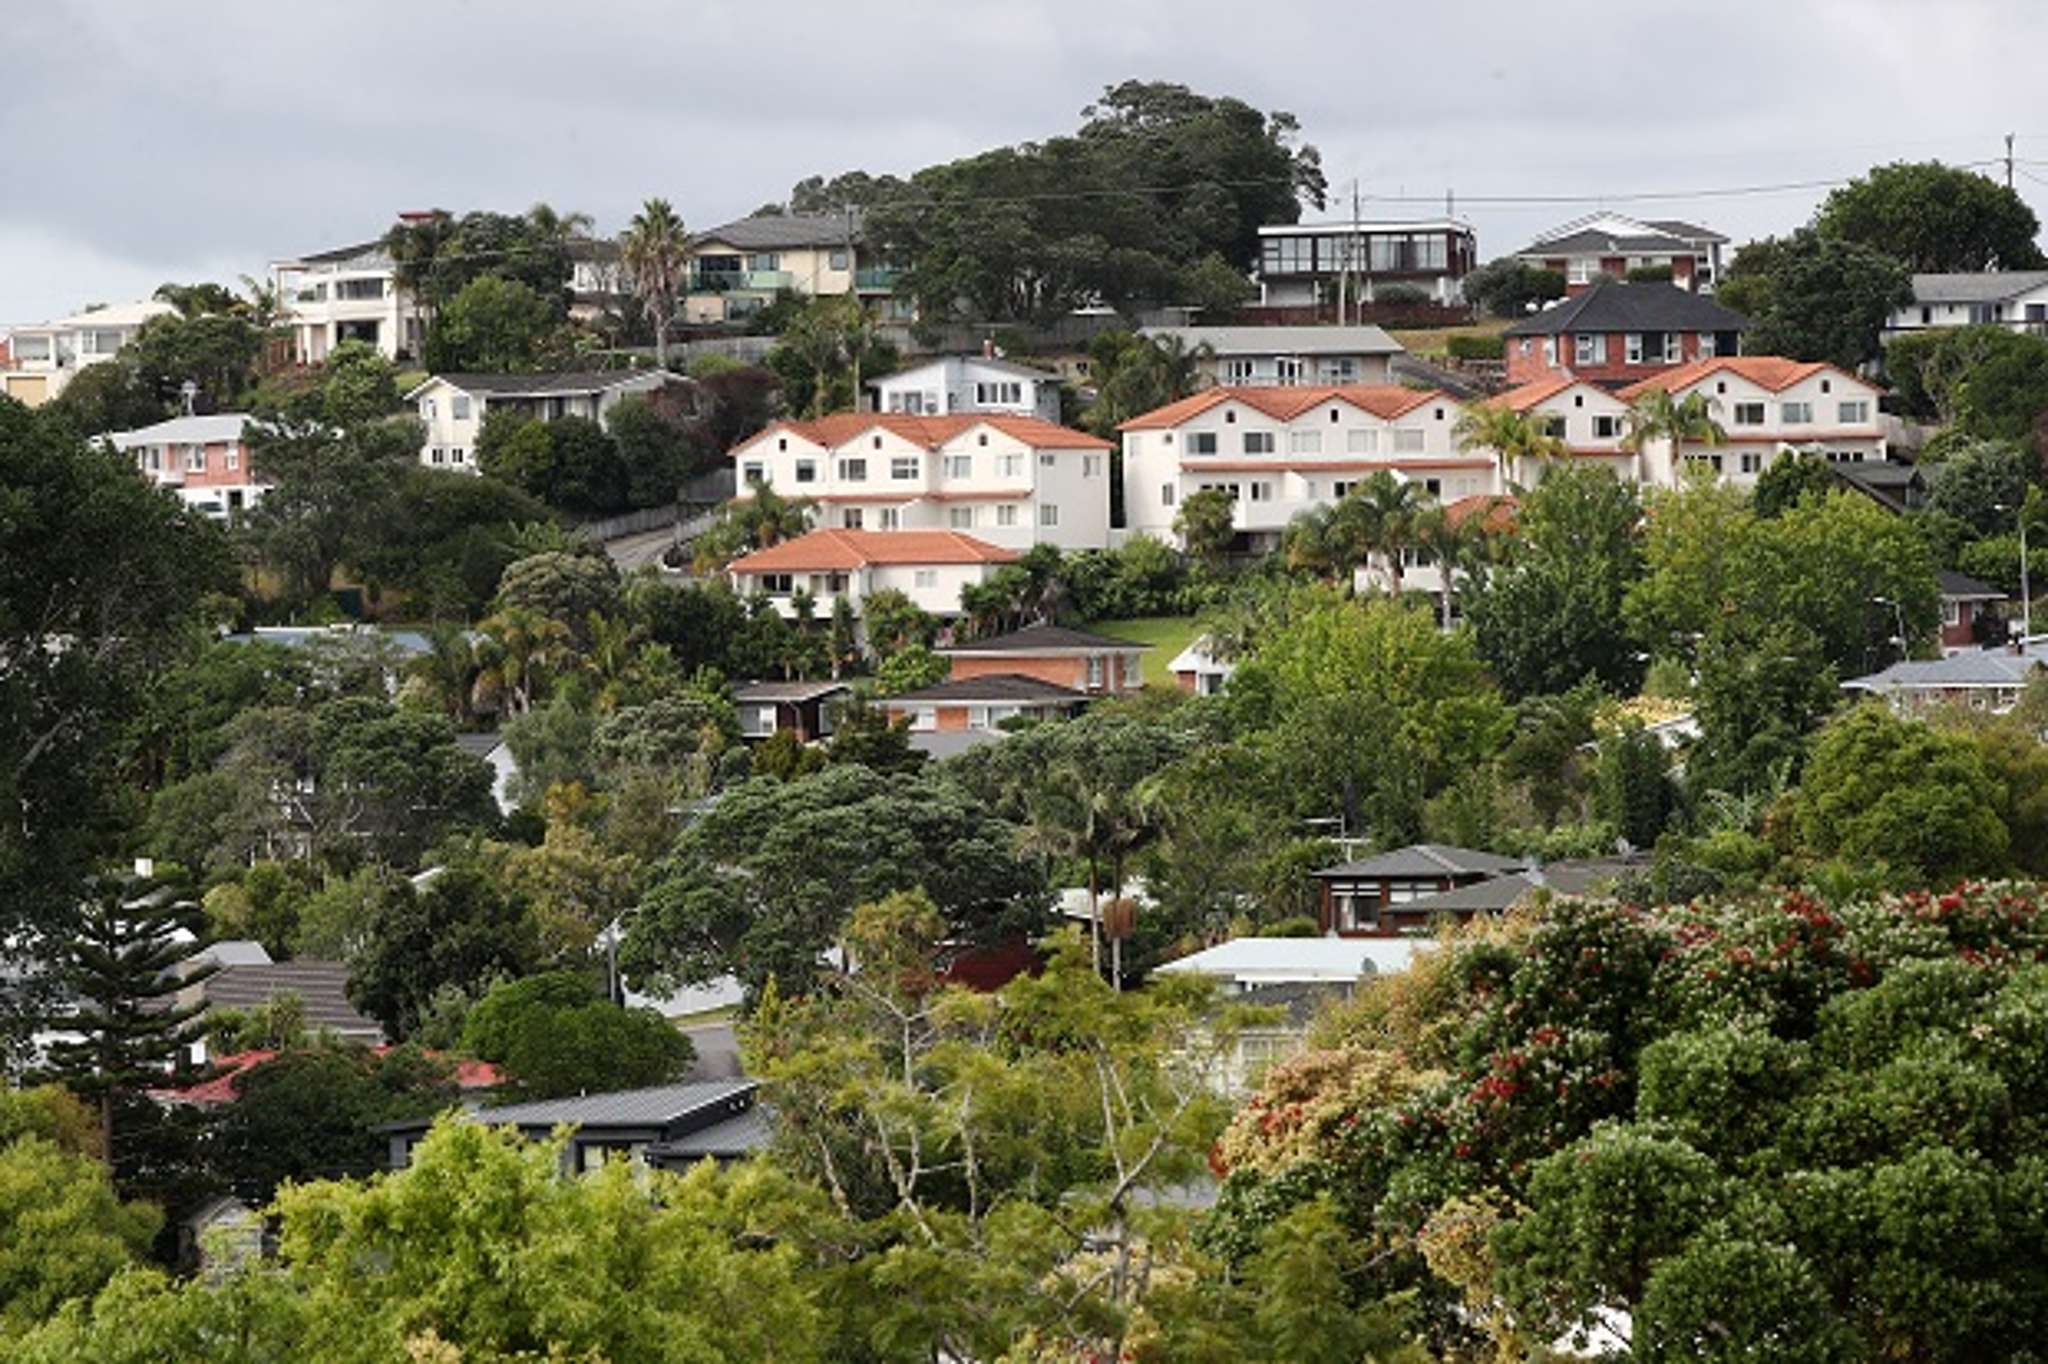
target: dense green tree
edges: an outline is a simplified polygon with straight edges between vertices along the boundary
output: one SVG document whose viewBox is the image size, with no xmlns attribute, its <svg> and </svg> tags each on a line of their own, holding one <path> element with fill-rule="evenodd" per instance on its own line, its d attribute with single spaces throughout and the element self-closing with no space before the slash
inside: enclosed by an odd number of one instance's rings
<svg viewBox="0 0 2048 1364">
<path fill-rule="evenodd" d="M 234 1098 L 219 1114 L 211 1154 L 216 1169 L 244 1198 L 269 1200 L 286 1181 L 302 1183 L 320 1179 L 362 1178 L 383 1168 L 388 1157 L 388 1138 L 372 1129 L 379 1123 L 428 1116 L 454 1104 L 459 1097 L 446 1063 L 435 1061 L 408 1047 L 379 1054 L 359 1046 L 299 1044 L 238 1074 Z"/>
<path fill-rule="evenodd" d="M 61 420 L 80 436 L 88 437 L 155 424 L 173 414 L 177 394 L 157 392 L 154 384 L 144 379 L 131 359 L 119 357 L 82 368 L 66 385 L 62 392 L 43 406 L 50 420 Z"/>
<path fill-rule="evenodd" d="M 1913 300 L 1909 267 L 1885 251 L 1850 238 L 1802 229 L 1784 238 L 1767 238 L 1744 245 L 1735 255 L 1716 298 L 1751 319 L 1743 344 L 1748 351 L 1811 361 L 1827 361 L 1850 369 L 1880 355 L 1880 334 L 1890 314 Z"/>
<path fill-rule="evenodd" d="M 653 1009 L 628 1009 L 602 997 L 584 975 L 558 971 L 494 985 L 469 1011 L 464 1024 L 463 1047 L 473 1055 L 501 1066 L 508 1078 L 507 1095 L 520 1099 L 539 1099 L 663 1084 L 684 1078 L 695 1059 L 689 1039 Z"/>
<path fill-rule="evenodd" d="M 2015 524 L 2015 510 L 2028 485 L 2027 454 L 2011 441 L 1973 440 L 1949 448 L 1930 471 L 1929 508 L 1960 520 L 1979 536 L 1994 533 Z"/>
<path fill-rule="evenodd" d="M 752 780 L 731 791 L 685 830 L 632 920 L 620 957 L 634 977 L 703 980 L 731 971 L 755 992 L 773 975 L 786 990 L 808 990 L 853 905 L 899 890 L 923 887 L 962 939 L 992 943 L 1034 929 L 1042 909 L 1041 884 L 1034 868 L 1016 858 L 1011 830 L 945 777 L 931 773 L 884 775 L 855 764 L 840 764 L 790 782 Z"/>
<path fill-rule="evenodd" d="M 121 1202 L 103 1166 L 90 1157 L 63 1148 L 44 1136 L 24 1133 L 0 1145 L 0 1341 L 6 1341 L 53 1317 L 67 1301 L 88 1299 L 119 1272 L 140 1262 L 163 1219 L 160 1210 L 144 1202 Z"/>
<path fill-rule="evenodd" d="M 1516 535 L 1509 541 L 1505 562 L 1483 575 L 1476 590 L 1468 592 L 1466 610 L 1478 651 L 1506 692 L 1514 697 L 1562 691 L 1591 675 L 1618 693 L 1632 692 L 1642 675 L 1642 660 L 1620 611 L 1625 594 L 1643 573 L 1640 524 L 1643 510 L 1634 489 L 1601 470 L 1588 467 L 1555 469 L 1520 500 Z"/>
<path fill-rule="evenodd" d="M 350 959 L 349 995 L 356 1006 L 384 1025 L 389 1034 L 403 1038 L 413 1032 L 436 991 L 451 985 L 475 991 L 496 976 L 520 976 L 534 968 L 539 948 L 536 927 L 525 900 L 505 891 L 482 866 L 466 859 L 437 869 L 423 885 L 376 901 L 361 945 Z"/>
<path fill-rule="evenodd" d="M 928 755 L 911 744 L 909 716 L 892 713 L 857 694 L 839 709 L 827 752 L 832 763 L 857 763 L 874 771 L 887 773 L 914 770 L 924 765 Z"/>
<path fill-rule="evenodd" d="M 323 411 L 301 408 L 252 427 L 249 440 L 251 471 L 271 485 L 262 500 L 245 518 L 249 540 L 262 560 L 282 577 L 290 601 L 305 606 L 325 596 L 342 565 L 355 565 L 373 555 L 391 521 L 395 497 L 405 474 L 416 466 L 421 435 L 419 424 L 408 417 L 337 426 Z"/>
<path fill-rule="evenodd" d="M 2045 450 L 2039 424 L 2048 407 L 2048 339 L 2016 332 L 2001 326 L 1986 325 L 1932 330 L 1897 337 L 1886 346 L 1886 369 L 1903 412 L 1942 422 L 1974 437 L 2029 442 L 2038 460 Z"/>
<path fill-rule="evenodd" d="M 1174 529 L 1190 556 L 1214 568 L 1220 565 L 1234 539 L 1235 503 L 1228 490 L 1213 488 L 1193 493 L 1184 498 L 1174 520 Z"/>
<path fill-rule="evenodd" d="M 147 320 L 120 356 L 121 362 L 133 365 L 141 388 L 179 402 L 184 383 L 195 384 L 194 407 L 200 412 L 233 411 L 251 383 L 263 336 L 249 321 L 237 316 L 210 313 L 196 316 L 164 315 Z"/>
<path fill-rule="evenodd" d="M 400 410 L 402 403 L 394 367 L 375 346 L 363 341 L 350 339 L 337 343 L 322 366 L 319 388 L 320 399 L 326 419 L 339 425 L 350 426 L 392 416 Z"/>
<path fill-rule="evenodd" d="M 723 455 L 725 446 L 713 450 L 699 443 L 698 422 L 687 421 L 675 403 L 634 394 L 620 401 L 608 416 L 605 431 L 614 445 L 614 457 L 623 477 L 622 506 L 651 507 L 673 503 L 702 460 Z"/>
<path fill-rule="evenodd" d="M 695 542 L 695 563 L 700 571 L 719 568 L 736 557 L 806 533 L 816 504 L 806 497 L 785 498 L 766 482 L 750 482 L 745 490 L 722 507 L 715 522 L 704 531 Z"/>
<path fill-rule="evenodd" d="M 1147 337 L 1114 329 L 1097 335 L 1089 344 L 1091 372 L 1097 396 L 1086 412 L 1085 425 L 1097 434 L 1113 438 L 1121 423 L 1192 394 L 1202 383 L 1202 362 L 1212 356 L 1205 343 L 1191 347 L 1178 336 Z"/>
<path fill-rule="evenodd" d="M 226 542 L 203 518 L 140 480 L 126 457 L 84 444 L 61 424 L 9 402 L 0 402 L 0 687 L 0 888 L 0 938 L 26 946 L 37 932 L 60 929 L 74 911 L 84 876 L 108 844 L 123 730 L 145 704 L 146 678 L 186 650 L 206 596 L 233 582 Z"/>
<path fill-rule="evenodd" d="M 1818 454 L 1796 453 L 1787 451 L 1772 460 L 1759 476 L 1753 490 L 1754 508 L 1758 517 L 1769 518 L 1778 516 L 1809 497 L 1824 496 L 1842 486 L 1826 458 Z"/>
<path fill-rule="evenodd" d="M 480 275 L 465 285 L 443 304 L 426 348 L 426 365 L 437 372 L 480 373 L 518 372 L 534 368 L 543 342 L 558 323 L 556 308 L 528 285 L 492 275 Z"/>
<path fill-rule="evenodd" d="M 1698 643 L 1694 708 L 1702 733 L 1687 762 L 1687 783 L 1696 789 L 1769 794 L 1793 780 L 1804 755 L 1806 736 L 1840 701 L 1836 674 L 1814 632 L 1796 620 L 1771 622 L 1732 615 L 1713 624 Z"/>
<path fill-rule="evenodd" d="M 783 331 L 763 363 L 778 376 L 784 405 L 790 412 L 812 417 L 835 411 L 852 410 L 858 405 L 862 385 L 896 368 L 895 347 L 878 336 L 873 318 L 853 295 L 816 297 L 804 303 Z"/>
<path fill-rule="evenodd" d="M 391 518 L 383 532 L 362 554 L 362 569 L 382 587 L 408 591 L 417 605 L 436 618 L 466 621 L 480 615 L 494 594 L 505 569 L 522 556 L 521 528 L 552 523 L 553 514 L 547 505 L 521 489 L 491 477 L 427 467 L 413 467 L 399 475 Z"/>
<path fill-rule="evenodd" d="M 1668 759 L 1661 741 L 1634 722 L 1601 743 L 1596 783 L 1597 813 L 1636 848 L 1653 847 L 1676 808 L 1676 794 L 1667 771 Z"/>
<path fill-rule="evenodd" d="M 591 616 L 612 616 L 619 609 L 619 575 L 613 562 L 603 554 L 548 551 L 527 556 L 508 565 L 499 582 L 496 604 L 500 611 L 528 610 L 559 624 L 580 638 L 587 635 Z"/>
<path fill-rule="evenodd" d="M 1500 258 L 1472 271 L 1464 281 L 1465 298 L 1495 318 L 1511 319 L 1518 318 L 1566 294 L 1566 281 L 1562 272 L 1540 268 L 1513 258 Z"/>
<path fill-rule="evenodd" d="M 1884 164 L 1830 192 L 1815 216 L 1814 229 L 1821 236 L 1854 243 L 1888 254 L 1912 272 L 1930 273 L 2036 269 L 2045 263 L 2037 242 L 2041 224 L 2022 196 L 1975 171 L 1931 162 Z"/>
</svg>

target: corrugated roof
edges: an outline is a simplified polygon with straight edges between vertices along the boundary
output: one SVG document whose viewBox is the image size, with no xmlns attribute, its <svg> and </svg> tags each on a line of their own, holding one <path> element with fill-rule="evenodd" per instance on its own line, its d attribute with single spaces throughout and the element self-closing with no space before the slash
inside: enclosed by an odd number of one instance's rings
<svg viewBox="0 0 2048 1364">
<path fill-rule="evenodd" d="M 1912 286 L 1916 304 L 2002 302 L 2048 285 L 2048 271 L 2010 271 L 2006 272 L 1932 273 L 1912 275 Z"/>
<path fill-rule="evenodd" d="M 1998 688 L 2024 685 L 2041 663 L 2041 658 L 1987 650 L 1961 653 L 1935 660 L 1911 660 L 1893 664 L 1879 672 L 1843 682 L 1844 688 L 1882 693 L 1959 688 Z"/>
<path fill-rule="evenodd" d="M 1392 355 L 1405 353 L 1405 348 L 1380 326 L 1160 326 L 1141 329 L 1144 336 L 1178 338 L 1190 349 L 1205 344 L 1219 357 L 1238 355 Z"/>
<path fill-rule="evenodd" d="M 1721 333 L 1748 329 L 1748 319 L 1706 297 L 1667 283 L 1629 283 L 1606 281 L 1511 324 L 1503 334 L 1510 337 L 1552 335 L 1568 333 L 1607 333 L 1687 331 Z"/>
<path fill-rule="evenodd" d="M 726 1160 L 740 1159 L 766 1148 L 772 1142 L 775 1129 L 773 1108 L 757 1103 L 734 1116 L 679 1137 L 649 1144 L 644 1154 L 650 1162 L 665 1166 L 693 1164 L 703 1159 Z"/>
<path fill-rule="evenodd" d="M 1021 674 L 997 673 L 963 679 L 951 679 L 923 688 L 882 699 L 882 705 L 900 709 L 904 704 L 1055 703 L 1081 703 L 1090 698 L 1084 693 Z"/>
<path fill-rule="evenodd" d="M 346 992 L 348 968 L 339 961 L 296 960 L 268 965 L 229 965 L 180 992 L 181 1001 L 196 995 L 205 998 L 213 1009 L 256 1009 L 284 995 L 296 995 L 303 1004 L 308 1028 L 331 1030 L 345 1037 L 382 1038 L 382 1025 L 364 1016 L 349 1002 Z"/>
<path fill-rule="evenodd" d="M 1419 938 L 1342 938 L 1336 937 L 1268 938 L 1251 937 L 1235 939 L 1159 966 L 1158 971 L 1173 974 L 1206 974 L 1246 980 L 1357 980 L 1373 974 L 1404 970 L 1418 954 L 1436 946 L 1434 940 Z"/>
<path fill-rule="evenodd" d="M 1019 559 L 1019 553 L 951 530 L 876 531 L 821 528 L 744 556 L 727 566 L 734 573 L 846 571 L 873 565 L 1004 563 Z"/>
<path fill-rule="evenodd" d="M 675 1084 L 508 1105 L 478 1110 L 474 1118 L 488 1124 L 548 1127 L 563 1124 L 578 1126 L 668 1126 L 702 1110 L 751 1096 L 757 1085 L 751 1080 Z"/>
<path fill-rule="evenodd" d="M 182 416 L 140 428 L 106 434 L 117 449 L 127 450 L 151 444 L 241 442 L 246 427 L 252 418 L 244 413 L 224 413 L 201 416 Z"/>
<path fill-rule="evenodd" d="M 942 655 L 978 655 L 1028 653 L 1067 653 L 1117 651 L 1142 651 L 1150 646 L 1058 625 L 1038 623 L 1001 635 L 954 644 L 937 650 Z"/>
<path fill-rule="evenodd" d="M 734 448 L 734 456 L 782 431 L 826 448 L 837 448 L 879 429 L 928 450 L 936 450 L 970 430 L 986 425 L 1035 449 L 1072 450 L 1106 450 L 1114 448 L 1111 441 L 1034 417 L 997 413 L 962 413 L 928 416 L 888 413 L 839 412 L 806 421 L 778 420 Z"/>
<path fill-rule="evenodd" d="M 1961 600 L 2004 600 L 2007 594 L 1994 586 L 1952 570 L 1942 569 L 1937 571 L 1938 590 L 1943 597 Z"/>
<path fill-rule="evenodd" d="M 449 373 L 433 375 L 404 395 L 408 401 L 429 386 L 439 382 L 465 392 L 508 397 L 571 396 L 600 393 L 616 387 L 662 377 L 659 371 L 639 370 L 506 374 Z"/>
<path fill-rule="evenodd" d="M 851 689 L 849 683 L 833 680 L 812 681 L 751 681 L 735 686 L 733 693 L 736 703 L 803 702 Z"/>
<path fill-rule="evenodd" d="M 1505 857 L 1483 851 L 1429 843 L 1418 843 L 1366 858 L 1318 870 L 1315 876 L 1412 878 L 1448 875 L 1497 874 L 1524 869 L 1527 859 Z"/>
<path fill-rule="evenodd" d="M 1119 430 L 1169 429 L 1227 402 L 1236 401 L 1279 420 L 1289 420 L 1321 404 L 1334 401 L 1350 405 L 1388 421 L 1434 401 L 1448 400 L 1440 390 L 1419 391 L 1392 385 L 1303 386 L 1223 386 L 1218 385 L 1126 421 Z"/>
</svg>

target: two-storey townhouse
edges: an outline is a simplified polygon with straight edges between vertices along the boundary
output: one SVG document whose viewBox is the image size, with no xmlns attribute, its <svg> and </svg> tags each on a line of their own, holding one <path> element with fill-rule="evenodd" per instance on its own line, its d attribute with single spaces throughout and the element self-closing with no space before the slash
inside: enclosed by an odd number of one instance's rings
<svg viewBox="0 0 2048 1364">
<path fill-rule="evenodd" d="M 1646 268 L 1669 268 L 1674 286 L 1694 292 L 1711 291 L 1720 274 L 1720 253 L 1729 238 L 1710 229 L 1676 220 L 1642 220 L 1606 211 L 1575 220 L 1541 235 L 1511 258 L 1565 275 L 1568 296 L 1575 296 L 1604 280 L 1624 280 L 1629 271 Z"/>
<path fill-rule="evenodd" d="M 2048 336 L 2048 271 L 2027 271 L 1921 274 L 1912 275 L 1913 301 L 1891 313 L 1884 326 L 1887 335 L 1932 329 L 1973 325 L 1991 325 L 2038 336 Z"/>
<path fill-rule="evenodd" d="M 1737 352 L 1747 319 L 1706 297 L 1667 284 L 1602 282 L 1510 325 L 1504 332 L 1507 377 L 1513 385 L 1566 376 L 1617 386 L 1645 379 L 1680 365 Z"/>
<path fill-rule="evenodd" d="M 134 338 L 150 319 L 175 312 L 171 305 L 153 300 L 90 309 L 52 322 L 14 327 L 8 335 L 6 363 L 0 369 L 0 392 L 31 408 L 58 396 L 80 370 L 110 359 Z"/>
<path fill-rule="evenodd" d="M 182 501 L 211 517 L 224 520 L 258 503 L 267 487 L 253 472 L 246 438 L 252 419 L 245 414 L 228 413 L 203 416 L 185 416 L 127 431 L 108 433 L 102 438 L 134 458 L 138 469 L 152 484 L 174 490 Z"/>
<path fill-rule="evenodd" d="M 605 371 L 538 374 L 445 374 L 431 377 L 404 394 L 406 402 L 415 404 L 425 432 L 419 460 L 423 465 L 474 472 L 477 442 L 487 415 L 494 411 L 514 413 L 527 419 L 550 421 L 565 417 L 580 417 L 604 423 L 618 403 L 629 396 L 654 392 L 673 380 L 663 371 Z"/>
<path fill-rule="evenodd" d="M 725 569 L 733 589 L 744 596 L 764 595 L 785 617 L 796 615 L 795 597 L 808 594 L 821 619 L 830 612 L 835 598 L 845 598 L 858 619 L 866 598 L 883 589 L 901 590 L 916 606 L 935 616 L 950 618 L 960 614 L 962 589 L 986 583 L 1001 567 L 1018 559 L 1018 552 L 963 534 L 945 530 L 877 531 L 830 528 L 814 530 L 735 559 Z"/>
<path fill-rule="evenodd" d="M 1378 291 L 1392 284 L 1424 291 L 1432 302 L 1451 305 L 1462 300 L 1462 280 L 1477 264 L 1476 234 L 1470 224 L 1452 217 L 1417 221 L 1271 224 L 1259 227 L 1260 254 L 1257 271 L 1261 307 L 1315 307 L 1341 292 L 1351 301 L 1373 301 Z"/>
<path fill-rule="evenodd" d="M 689 244 L 690 270 L 683 310 L 686 321 L 702 325 L 736 321 L 763 309 L 785 290 L 809 297 L 855 294 L 883 321 L 910 321 L 907 301 L 893 297 L 897 270 L 868 258 L 860 215 L 779 214 L 746 218 L 694 235 Z"/>
<path fill-rule="evenodd" d="M 1231 386 L 1308 385 L 1336 386 L 1385 384 L 1391 382 L 1391 360 L 1405 349 L 1379 326 L 1162 326 L 1143 329 L 1143 336 L 1178 342 L 1195 355 L 1197 368 L 1206 382 Z"/>
<path fill-rule="evenodd" d="M 884 413 L 838 413 L 808 421 L 777 421 L 732 450 L 742 497 L 753 482 L 763 482 L 784 496 L 809 498 L 816 506 L 814 524 L 829 528 L 876 531 L 942 529 L 967 533 L 1018 551 L 1043 542 L 1067 550 L 1105 548 L 1110 539 L 1110 442 L 1033 417 L 959 414 L 934 417 Z"/>
<path fill-rule="evenodd" d="M 952 644 L 936 651 L 950 661 L 950 677 L 956 681 L 998 674 L 1026 676 L 1088 695 L 1135 692 L 1143 686 L 1142 656 L 1147 646 L 1057 625 L 1038 623 L 1001 635 Z"/>
<path fill-rule="evenodd" d="M 291 355 L 299 364 L 321 364 L 342 341 L 357 340 L 374 346 L 388 358 L 418 357 L 422 352 L 425 324 L 414 299 L 398 286 L 395 263 L 381 239 L 271 263 L 271 277 L 283 314 L 282 325 L 289 334 Z"/>
<path fill-rule="evenodd" d="M 1334 502 L 1375 471 L 1386 470 L 1443 501 L 1498 491 L 1499 478 L 1491 451 L 1460 451 L 1454 434 L 1460 406 L 1443 392 L 1364 385 L 1343 387 L 1213 387 L 1133 419 L 1119 428 L 1124 442 L 1122 538 L 1142 533 L 1171 541 L 1180 507 L 1189 495 L 1212 487 L 1227 490 L 1236 503 L 1237 552 L 1256 553 L 1275 549 L 1287 524 L 1303 510 Z"/>
<path fill-rule="evenodd" d="M 912 415 L 999 414 L 1036 417 L 1057 425 L 1061 415 L 1061 379 L 1054 373 L 1015 363 L 987 353 L 980 355 L 946 355 L 902 369 L 873 382 L 874 411 Z"/>
<path fill-rule="evenodd" d="M 1631 403 L 1657 388 L 1678 399 L 1701 394 L 1727 438 L 1720 446 L 1688 442 L 1674 452 L 1670 440 L 1645 442 L 1638 476 L 1646 483 L 1674 487 L 1685 462 L 1704 462 L 1729 482 L 1748 488 L 1771 463 L 1788 452 L 1816 452 L 1839 464 L 1881 463 L 1886 457 L 1885 421 L 1878 407 L 1879 391 L 1868 382 L 1833 365 L 1767 356 L 1723 356 L 1687 365 L 1620 390 L 1618 397 Z"/>
<path fill-rule="evenodd" d="M 1485 401 L 1524 414 L 1565 445 L 1565 459 L 1575 465 L 1589 464 L 1605 469 L 1618 478 L 1633 480 L 1638 476 L 1638 457 L 1626 447 L 1629 406 L 1611 391 L 1596 384 L 1564 375 L 1527 382 Z M 1528 488 L 1540 483 L 1549 466 L 1546 462 L 1527 462 L 1522 466 L 1505 471 L 1511 480 Z"/>
</svg>

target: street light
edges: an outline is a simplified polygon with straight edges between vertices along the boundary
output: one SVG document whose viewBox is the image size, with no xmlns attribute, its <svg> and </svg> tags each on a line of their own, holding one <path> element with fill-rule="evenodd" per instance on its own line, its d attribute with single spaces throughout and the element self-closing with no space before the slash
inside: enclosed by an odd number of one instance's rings
<svg viewBox="0 0 2048 1364">
<path fill-rule="evenodd" d="M 1898 633 L 1892 639 L 1900 645 L 1902 662 L 1908 655 L 1907 637 L 1902 608 L 1897 600 L 1881 595 L 1877 595 L 1870 598 L 1873 604 L 1889 606 L 1894 610 Z"/>
<path fill-rule="evenodd" d="M 2020 557 L 2020 588 L 2022 596 L 2022 635 L 2019 648 L 2020 654 L 2025 655 L 2032 634 L 2031 625 L 2031 600 L 2025 514 L 2026 497 L 2023 492 L 2018 505 L 2000 503 L 1995 505 L 1995 510 L 2015 512 L 2018 526 Z"/>
</svg>

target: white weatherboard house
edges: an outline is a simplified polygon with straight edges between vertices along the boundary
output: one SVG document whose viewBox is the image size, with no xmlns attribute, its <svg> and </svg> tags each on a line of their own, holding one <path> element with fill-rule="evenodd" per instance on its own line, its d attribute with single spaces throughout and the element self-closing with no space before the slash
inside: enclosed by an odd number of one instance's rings
<svg viewBox="0 0 2048 1364">
<path fill-rule="evenodd" d="M 733 449 L 740 492 L 759 481 L 783 496 L 810 499 L 822 528 L 864 531 L 948 530 L 1020 551 L 1042 542 L 1067 550 L 1103 548 L 1109 544 L 1109 441 L 1029 416 L 959 414 L 937 417 L 882 413 L 837 413 L 809 421 L 777 421 Z"/>
<path fill-rule="evenodd" d="M 621 399 L 661 389 L 671 378 L 663 371 L 605 371 L 601 372 L 531 374 L 450 374 L 433 376 L 406 393 L 405 401 L 415 403 L 426 433 L 420 453 L 421 464 L 473 472 L 476 458 L 476 444 L 488 412 L 505 410 L 533 420 L 551 421 L 566 417 L 579 417 L 603 423 Z"/>
<path fill-rule="evenodd" d="M 2029 271 L 1917 274 L 1912 277 L 1913 302 L 1893 312 L 1884 325 L 1887 334 L 1970 325 L 1994 325 L 2036 335 L 2048 335 L 2048 270 Z"/>
<path fill-rule="evenodd" d="M 176 312 L 172 305 L 152 300 L 97 308 L 42 324 L 17 326 L 8 333 L 5 365 L 0 367 L 0 393 L 31 407 L 58 396 L 80 370 L 112 358 L 151 318 Z"/>
<path fill-rule="evenodd" d="M 946 355 L 892 373 L 874 382 L 875 411 L 913 415 L 939 415 L 961 413 L 1033 416 L 1056 425 L 1060 420 L 1060 378 L 1055 374 L 987 355 Z"/>
</svg>

